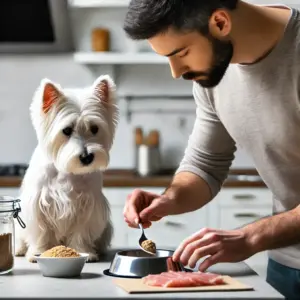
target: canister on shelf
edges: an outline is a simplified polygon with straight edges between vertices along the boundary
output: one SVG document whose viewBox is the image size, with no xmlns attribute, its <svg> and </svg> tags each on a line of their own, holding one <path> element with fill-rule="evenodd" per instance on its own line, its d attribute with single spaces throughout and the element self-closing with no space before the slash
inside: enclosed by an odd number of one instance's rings
<svg viewBox="0 0 300 300">
<path fill-rule="evenodd" d="M 138 170 L 139 166 L 139 162 L 140 158 L 139 159 L 140 153 L 140 148 L 144 143 L 143 129 L 141 127 L 137 127 L 136 129 L 135 127 L 135 158 L 134 156 L 135 162 L 134 160 L 135 165 L 135 169 L 137 173 L 139 173 Z"/>
<path fill-rule="evenodd" d="M 154 174 L 160 173 L 159 172 L 161 168 L 161 162 L 160 143 L 160 135 L 158 130 L 151 130 L 147 138 L 147 142 L 146 142 L 150 150 L 151 169 L 151 173 Z"/>
<path fill-rule="evenodd" d="M 94 28 L 92 31 L 92 37 L 91 35 L 92 43 L 92 50 L 96 52 L 106 52 L 110 50 L 110 32 L 105 28 Z"/>
<path fill-rule="evenodd" d="M 137 173 L 141 176 L 145 176 L 154 175 L 158 173 L 160 168 L 160 160 L 159 139 L 159 135 L 158 131 L 154 130 L 150 132 L 146 138 L 144 138 L 142 128 L 136 128 L 135 132 L 136 152 L 135 161 L 136 165 L 135 165 Z"/>
</svg>

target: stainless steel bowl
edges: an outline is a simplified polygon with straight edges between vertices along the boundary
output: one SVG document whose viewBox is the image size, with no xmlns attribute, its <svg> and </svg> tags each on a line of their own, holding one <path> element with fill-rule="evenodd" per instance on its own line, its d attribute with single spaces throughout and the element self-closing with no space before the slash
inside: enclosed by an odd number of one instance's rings
<svg viewBox="0 0 300 300">
<path fill-rule="evenodd" d="M 181 263 L 175 262 L 172 259 L 173 251 L 168 250 L 164 250 L 158 249 L 155 257 L 142 251 L 144 250 L 133 250 L 121 251 L 116 253 L 112 262 L 109 269 L 105 273 L 112 276 L 123 277 L 140 278 L 146 276 L 150 274 L 159 274 L 163 272 L 171 271 L 185 271 L 184 267 Z"/>
</svg>

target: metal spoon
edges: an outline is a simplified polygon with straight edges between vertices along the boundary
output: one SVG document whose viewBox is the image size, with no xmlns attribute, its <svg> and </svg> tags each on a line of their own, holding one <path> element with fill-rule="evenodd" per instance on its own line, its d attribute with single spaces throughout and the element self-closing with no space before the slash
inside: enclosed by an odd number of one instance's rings
<svg viewBox="0 0 300 300">
<path fill-rule="evenodd" d="M 142 247 L 142 243 L 147 240 L 150 240 L 145 236 L 144 229 L 141 223 L 139 223 L 139 228 L 141 229 L 142 233 L 142 234 L 139 240 L 139 245 L 142 250 L 147 253 L 153 256 L 156 254 L 154 253 L 153 253 L 149 251 L 148 251 Z"/>
</svg>

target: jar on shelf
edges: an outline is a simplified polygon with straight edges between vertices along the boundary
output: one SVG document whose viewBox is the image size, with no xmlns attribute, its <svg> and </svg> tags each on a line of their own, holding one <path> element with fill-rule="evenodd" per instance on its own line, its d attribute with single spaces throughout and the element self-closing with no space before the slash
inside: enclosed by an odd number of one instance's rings
<svg viewBox="0 0 300 300">
<path fill-rule="evenodd" d="M 91 37 L 92 41 L 92 50 L 96 52 L 106 52 L 110 50 L 110 35 L 109 31 L 105 28 L 94 28 L 92 31 Z"/>
<path fill-rule="evenodd" d="M 20 200 L 9 196 L 0 196 L 0 275 L 8 273 L 12 271 L 14 266 L 15 246 L 15 226 L 14 219 L 16 218 L 22 228 L 25 228 L 25 224 L 18 215 L 21 210 L 20 205 Z"/>
</svg>

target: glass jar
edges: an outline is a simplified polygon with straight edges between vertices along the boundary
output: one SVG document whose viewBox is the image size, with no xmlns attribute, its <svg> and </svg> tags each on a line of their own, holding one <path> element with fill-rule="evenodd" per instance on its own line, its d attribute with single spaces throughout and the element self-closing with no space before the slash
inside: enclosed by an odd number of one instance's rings
<svg viewBox="0 0 300 300">
<path fill-rule="evenodd" d="M 16 218 L 22 228 L 25 228 L 25 225 L 18 215 L 21 210 L 19 202 L 21 200 L 8 196 L 0 196 L 0 275 L 8 273 L 12 271 L 14 266 L 15 246 L 15 231 L 14 218 Z"/>
</svg>

